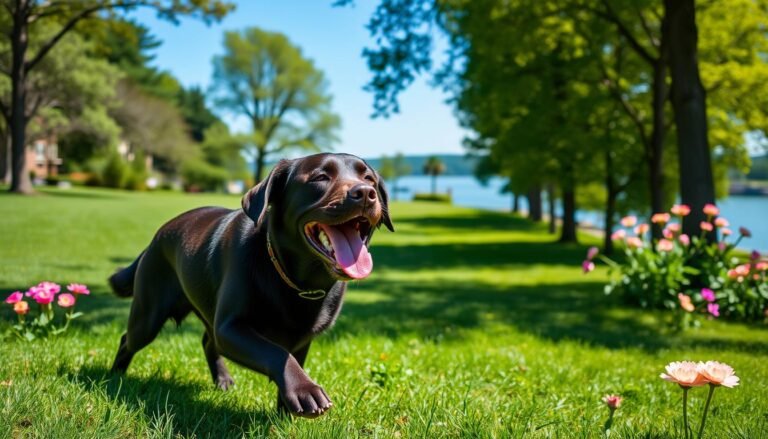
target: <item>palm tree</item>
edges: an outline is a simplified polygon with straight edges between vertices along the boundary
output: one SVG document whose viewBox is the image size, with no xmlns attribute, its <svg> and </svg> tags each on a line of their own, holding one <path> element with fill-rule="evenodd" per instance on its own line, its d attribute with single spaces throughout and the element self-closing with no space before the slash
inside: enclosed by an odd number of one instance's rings
<svg viewBox="0 0 768 439">
<path fill-rule="evenodd" d="M 432 177 L 431 184 L 431 190 L 432 194 L 436 194 L 436 182 L 437 176 L 445 172 L 446 168 L 444 163 L 436 156 L 430 156 L 426 161 L 424 165 L 424 173 Z"/>
</svg>

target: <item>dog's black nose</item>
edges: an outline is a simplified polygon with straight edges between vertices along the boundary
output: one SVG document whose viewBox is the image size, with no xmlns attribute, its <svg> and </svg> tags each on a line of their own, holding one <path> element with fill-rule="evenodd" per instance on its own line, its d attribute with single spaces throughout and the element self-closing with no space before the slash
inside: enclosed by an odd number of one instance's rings
<svg viewBox="0 0 768 439">
<path fill-rule="evenodd" d="M 348 192 L 347 197 L 354 202 L 361 203 L 367 201 L 375 201 L 377 198 L 377 194 L 375 189 L 373 186 L 366 184 L 357 184 L 351 188 Z"/>
</svg>

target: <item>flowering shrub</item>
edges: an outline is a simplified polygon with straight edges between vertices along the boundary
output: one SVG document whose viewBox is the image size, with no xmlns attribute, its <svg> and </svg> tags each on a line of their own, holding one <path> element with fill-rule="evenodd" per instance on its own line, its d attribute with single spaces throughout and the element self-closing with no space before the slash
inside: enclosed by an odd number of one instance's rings
<svg viewBox="0 0 768 439">
<path fill-rule="evenodd" d="M 91 294 L 86 286 L 81 284 L 68 284 L 66 293 L 61 293 L 61 286 L 55 283 L 46 281 L 30 287 L 26 293 L 18 291 L 12 293 L 5 299 L 5 303 L 12 305 L 18 319 L 18 323 L 12 326 L 12 333 L 19 338 L 29 341 L 42 337 L 61 334 L 67 330 L 71 321 L 81 316 L 81 312 L 74 312 L 77 297 Z M 25 296 L 38 304 L 36 318 L 29 313 L 31 309 L 28 301 L 24 300 Z M 64 313 L 57 326 L 56 319 L 56 309 L 53 305 L 54 301 Z"/>
<path fill-rule="evenodd" d="M 742 226 L 736 239 L 729 240 L 734 234 L 727 219 L 717 216 L 720 212 L 716 206 L 709 204 L 703 208 L 708 220 L 700 223 L 702 234 L 693 238 L 681 232 L 682 218 L 690 213 L 690 207 L 683 205 L 674 205 L 669 213 L 659 213 L 652 216 L 651 222 L 663 228 L 661 239 L 654 239 L 650 236 L 648 224 L 638 224 L 636 216 L 628 216 L 621 219 L 622 228 L 613 233 L 612 239 L 623 244 L 625 260 L 620 263 L 600 255 L 594 247 L 589 250 L 582 267 L 585 273 L 594 270 L 594 259 L 598 257 L 610 266 L 611 273 L 619 274 L 605 288 L 606 294 L 617 293 L 630 303 L 649 308 L 678 309 L 682 311 L 685 327 L 693 313 L 703 313 L 714 318 L 721 316 L 753 321 L 768 318 L 768 262 L 757 252 L 752 252 L 748 260 L 741 259 L 733 252 L 742 239 L 751 237 L 751 233 Z M 709 232 L 719 233 L 720 238 L 712 243 L 705 235 Z"/>
</svg>

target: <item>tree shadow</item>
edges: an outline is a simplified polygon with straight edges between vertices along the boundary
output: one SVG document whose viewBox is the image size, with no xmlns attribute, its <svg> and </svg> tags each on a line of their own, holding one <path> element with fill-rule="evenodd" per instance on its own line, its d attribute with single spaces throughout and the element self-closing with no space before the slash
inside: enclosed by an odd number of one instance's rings
<svg viewBox="0 0 768 439">
<path fill-rule="evenodd" d="M 395 219 L 396 224 L 408 224 L 416 226 L 417 229 L 428 228 L 492 231 L 522 231 L 545 230 L 545 223 L 536 223 L 516 215 L 486 211 L 479 211 L 475 214 L 467 213 L 468 214 L 445 216 L 436 216 L 404 217 L 399 219 Z"/>
<path fill-rule="evenodd" d="M 119 402 L 133 411 L 142 411 L 148 420 L 152 420 L 154 427 L 170 428 L 173 432 L 163 431 L 170 437 L 239 437 L 245 435 L 252 426 L 263 427 L 273 424 L 279 420 L 275 412 L 256 409 L 249 410 L 239 408 L 228 399 L 225 392 L 221 392 L 222 398 L 214 398 L 208 401 L 201 399 L 201 394 L 210 391 L 210 383 L 205 384 L 162 377 L 156 375 L 145 377 L 113 374 L 105 368 L 98 366 L 84 366 L 78 370 L 67 373 L 69 380 L 81 386 L 88 392 L 101 391 L 111 400 Z"/>
<path fill-rule="evenodd" d="M 757 352 L 768 352 L 768 337 L 763 341 L 748 341 L 733 339 L 717 339 L 690 337 L 672 331 L 663 319 L 667 315 L 660 311 L 641 311 L 623 306 L 617 297 L 602 295 L 602 284 L 597 282 L 555 283 L 509 287 L 479 282 L 447 283 L 441 280 L 408 282 L 379 280 L 366 284 L 365 289 L 383 293 L 380 300 L 369 302 L 347 301 L 334 331 L 353 334 L 368 333 L 394 338 L 411 333 L 429 340 L 448 341 L 462 338 L 460 329 L 482 328 L 498 323 L 511 326 L 519 331 L 556 342 L 570 340 L 611 349 L 633 348 L 654 352 L 672 347 L 681 348 L 704 346 L 711 348 Z"/>
</svg>

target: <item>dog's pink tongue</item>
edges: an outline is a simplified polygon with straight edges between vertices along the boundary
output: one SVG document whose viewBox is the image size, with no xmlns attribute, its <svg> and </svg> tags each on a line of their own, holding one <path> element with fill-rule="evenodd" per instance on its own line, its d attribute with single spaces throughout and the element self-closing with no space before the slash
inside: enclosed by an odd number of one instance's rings
<svg viewBox="0 0 768 439">
<path fill-rule="evenodd" d="M 333 247 L 336 260 L 344 272 L 350 277 L 354 279 L 361 279 L 366 277 L 371 273 L 373 266 L 372 258 L 361 238 L 359 232 L 354 226 L 346 224 L 335 226 L 320 224 L 320 226 L 330 239 Z"/>
</svg>

